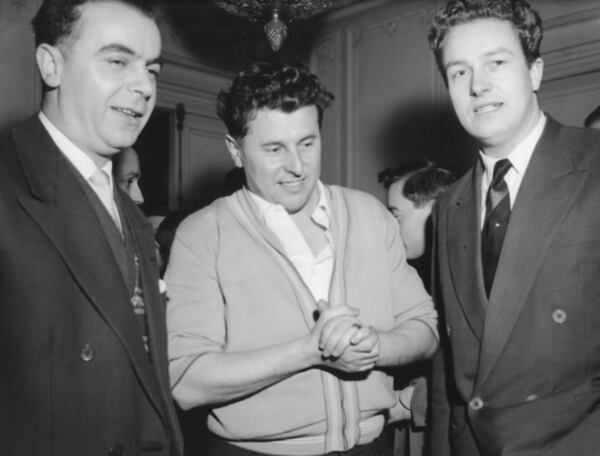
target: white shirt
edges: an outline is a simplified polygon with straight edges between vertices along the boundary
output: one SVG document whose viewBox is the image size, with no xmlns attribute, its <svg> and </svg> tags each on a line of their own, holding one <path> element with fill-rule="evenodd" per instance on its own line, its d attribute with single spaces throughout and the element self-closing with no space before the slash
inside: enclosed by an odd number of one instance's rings
<svg viewBox="0 0 600 456">
<path fill-rule="evenodd" d="M 509 192 L 511 210 L 514 205 L 518 192 L 535 147 L 541 136 L 546 123 L 546 116 L 542 113 L 538 122 L 532 130 L 510 153 L 507 157 L 511 163 L 511 167 L 504 176 Z M 480 229 L 483 225 L 486 213 L 486 198 L 488 190 L 493 178 L 493 172 L 496 162 L 500 160 L 486 155 L 480 150 L 480 157 L 484 166 L 484 171 L 481 182 L 481 192 Z"/>
<path fill-rule="evenodd" d="M 316 301 L 323 299 L 328 300 L 334 261 L 333 254 L 333 242 L 330 227 L 331 214 L 322 183 L 318 181 L 317 188 L 319 199 L 317 205 L 311 216 L 312 220 L 323 229 L 327 240 L 327 244 L 320 253 L 315 256 L 292 218 L 282 205 L 268 202 L 256 194 L 249 192 L 268 228 L 272 230 L 284 249 L 287 258 L 291 261 Z"/>
<path fill-rule="evenodd" d="M 120 227 L 120 218 L 115 206 L 109 207 L 99 188 L 91 183 L 90 179 L 94 174 L 98 168 L 92 159 L 78 147 L 57 128 L 50 121 L 43 112 L 39 112 L 39 119 L 48 132 L 54 142 L 62 153 L 77 170 L 83 178 L 98 196 L 109 213 L 112 216 L 117 218 L 116 223 Z M 114 205 L 113 183 L 112 170 L 112 160 L 108 160 L 106 164 L 100 168 L 103 171 L 108 175 L 109 181 L 109 189 L 111 200 Z"/>
</svg>

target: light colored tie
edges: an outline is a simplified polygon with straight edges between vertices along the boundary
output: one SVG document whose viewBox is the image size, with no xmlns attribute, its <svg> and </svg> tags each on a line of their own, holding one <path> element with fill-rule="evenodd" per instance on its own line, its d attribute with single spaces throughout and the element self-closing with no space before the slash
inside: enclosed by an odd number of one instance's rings
<svg viewBox="0 0 600 456">
<path fill-rule="evenodd" d="M 116 205 L 113 197 L 113 193 L 110 184 L 110 179 L 107 173 L 101 169 L 99 167 L 89 179 L 95 192 L 99 197 L 103 205 L 111 216 L 120 232 L 122 233 L 122 228 Z"/>
</svg>

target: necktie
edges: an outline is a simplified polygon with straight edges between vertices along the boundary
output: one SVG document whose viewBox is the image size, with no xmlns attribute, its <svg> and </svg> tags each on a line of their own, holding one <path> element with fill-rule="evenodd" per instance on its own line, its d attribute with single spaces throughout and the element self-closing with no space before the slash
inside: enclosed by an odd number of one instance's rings
<svg viewBox="0 0 600 456">
<path fill-rule="evenodd" d="M 122 234 L 122 229 L 116 205 L 113 197 L 112 190 L 110 186 L 110 180 L 108 174 L 103 170 L 98 168 L 90 178 L 90 181 L 94 190 L 98 196 L 119 230 Z"/>
<path fill-rule="evenodd" d="M 504 178 L 511 165 L 509 159 L 503 159 L 496 162 L 494 167 L 493 178 L 486 197 L 486 215 L 481 235 L 481 244 L 482 261 L 485 289 L 488 296 L 489 296 L 496 270 L 506 230 L 510 217 L 511 210 L 509 190 Z"/>
</svg>

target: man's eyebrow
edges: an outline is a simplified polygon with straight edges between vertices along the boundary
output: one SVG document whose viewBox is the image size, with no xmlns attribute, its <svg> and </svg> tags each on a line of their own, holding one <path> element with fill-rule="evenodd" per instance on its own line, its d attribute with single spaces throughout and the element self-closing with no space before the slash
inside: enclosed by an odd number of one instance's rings
<svg viewBox="0 0 600 456">
<path fill-rule="evenodd" d="M 273 140 L 271 141 L 267 141 L 261 144 L 262 147 L 268 147 L 279 146 L 283 146 L 283 142 L 279 140 Z"/>
<path fill-rule="evenodd" d="M 117 52 L 130 55 L 132 56 L 136 55 L 134 50 L 124 45 L 116 43 L 112 43 L 101 47 L 97 52 L 99 54 L 113 52 Z"/>
<path fill-rule="evenodd" d="M 500 54 L 507 53 L 512 55 L 514 53 L 509 49 L 504 47 L 500 47 L 498 48 L 497 48 L 484 54 L 486 57 L 490 57 L 496 55 L 496 54 Z"/>
<path fill-rule="evenodd" d="M 509 49 L 501 46 L 485 53 L 484 57 L 488 58 L 498 54 L 502 54 L 505 53 L 513 55 L 514 53 Z M 456 60 L 445 63 L 444 68 L 446 71 L 450 67 L 454 65 L 466 65 L 467 60 L 461 59 Z"/>
<path fill-rule="evenodd" d="M 131 56 L 137 56 L 138 54 L 132 49 L 124 45 L 117 43 L 111 43 L 100 48 L 97 52 L 97 54 L 101 54 L 105 53 L 116 52 L 124 54 Z M 159 56 L 152 59 L 147 62 L 148 65 L 157 64 L 163 67 L 164 60 Z"/>
</svg>

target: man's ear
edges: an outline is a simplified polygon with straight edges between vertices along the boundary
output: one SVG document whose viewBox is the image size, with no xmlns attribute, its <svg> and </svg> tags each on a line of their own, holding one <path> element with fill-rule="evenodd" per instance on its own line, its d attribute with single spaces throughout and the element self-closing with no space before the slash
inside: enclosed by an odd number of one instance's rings
<svg viewBox="0 0 600 456">
<path fill-rule="evenodd" d="M 538 58 L 531 63 L 529 70 L 530 77 L 533 89 L 535 91 L 539 90 L 542 81 L 544 65 L 542 58 Z"/>
<path fill-rule="evenodd" d="M 58 87 L 61 83 L 64 64 L 64 58 L 62 52 L 57 47 L 42 43 L 36 48 L 36 61 L 42 79 L 46 85 L 52 88 Z"/>
<path fill-rule="evenodd" d="M 225 140 L 226 146 L 231 157 L 236 167 L 243 168 L 243 161 L 241 155 L 241 149 L 237 141 L 230 135 L 226 135 Z"/>
</svg>

